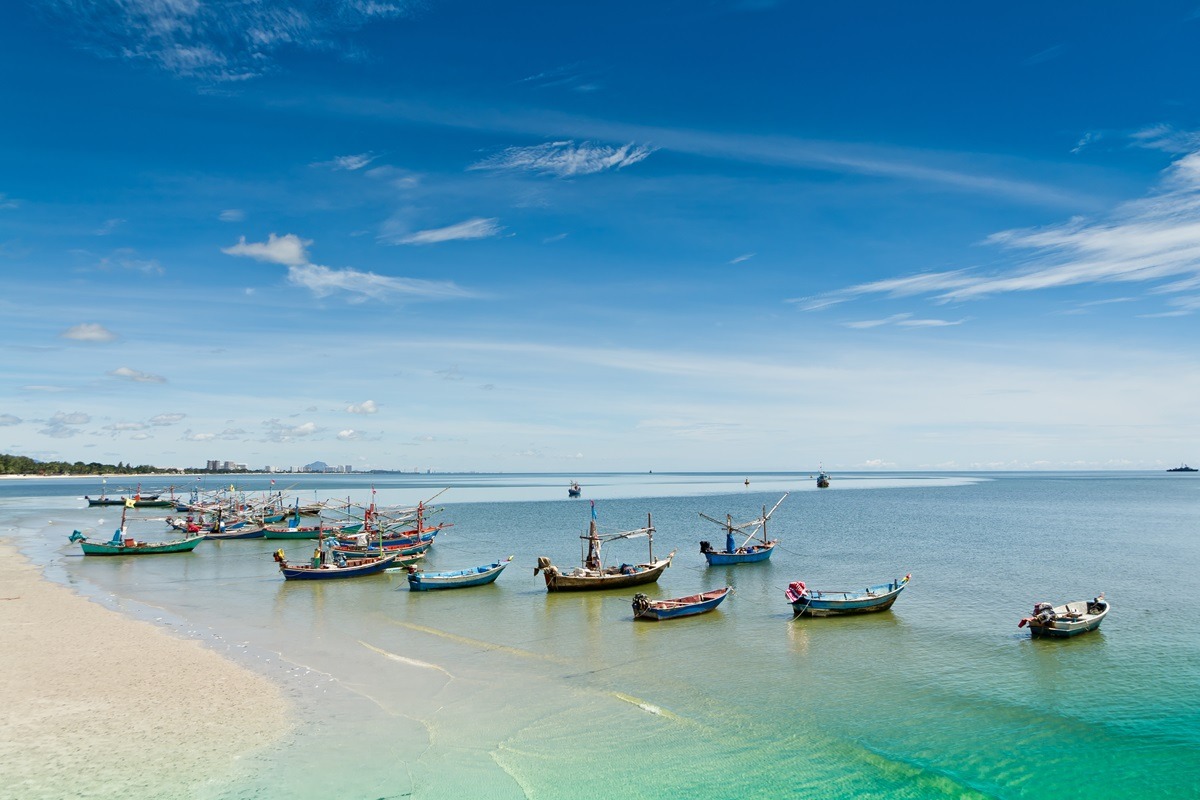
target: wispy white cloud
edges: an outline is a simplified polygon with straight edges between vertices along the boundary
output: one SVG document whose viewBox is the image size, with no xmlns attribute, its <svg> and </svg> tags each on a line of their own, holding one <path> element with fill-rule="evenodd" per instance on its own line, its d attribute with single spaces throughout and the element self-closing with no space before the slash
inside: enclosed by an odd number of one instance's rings
<svg viewBox="0 0 1200 800">
<path fill-rule="evenodd" d="M 225 209 L 218 214 L 219 221 L 230 222 L 240 222 L 245 220 L 246 216 L 245 211 L 240 209 Z"/>
<path fill-rule="evenodd" d="M 0 193 L 0 210 L 9 210 L 18 208 L 21 203 L 17 200 L 9 197 L 4 193 Z"/>
<path fill-rule="evenodd" d="M 504 230 L 496 218 L 474 218 L 441 228 L 424 230 L 408 234 L 384 234 L 380 238 L 391 243 L 420 245 L 441 243 L 451 241 L 490 238 L 500 234 Z"/>
<path fill-rule="evenodd" d="M 727 262 L 731 265 L 735 265 L 750 260 L 757 254 L 753 253 L 748 253 L 736 257 Z"/>
<path fill-rule="evenodd" d="M 335 170 L 356 171 L 365 167 L 375 160 L 376 156 L 370 153 L 337 156 L 328 161 L 321 162 L 317 162 L 312 166 L 328 167 Z"/>
<path fill-rule="evenodd" d="M 873 281 L 815 297 L 796 298 L 790 301 L 807 310 L 815 310 L 869 295 L 900 297 L 930 295 L 939 302 L 971 300 L 1007 293 L 1037 291 L 1084 284 L 1129 283 L 1157 283 L 1147 290 L 1156 295 L 1187 293 L 1200 285 L 1200 150 L 1177 159 L 1165 173 L 1159 188 L 1147 197 L 1118 206 L 1105 219 L 1090 221 L 1080 218 L 1043 228 L 1002 231 L 988 237 L 984 243 L 1019 253 L 1020 267 L 990 273 L 965 269 L 921 274 Z M 1186 302 L 1175 303 L 1174 314 L 1193 312 Z"/>
<path fill-rule="evenodd" d="M 106 236 L 110 234 L 127 221 L 119 218 L 111 218 L 102 223 L 98 228 L 93 231 L 94 235 L 99 236 Z"/>
<path fill-rule="evenodd" d="M 404 16 L 408 3 L 367 0 L 289 0 L 283 3 L 247 2 L 236 0 L 50 0 L 42 7 L 69 29 L 69 38 L 103 56 L 145 61 L 172 75 L 216 82 L 242 81 L 273 69 L 273 56 L 280 48 L 307 49 L 334 49 L 345 35 L 373 20 Z"/>
<path fill-rule="evenodd" d="M 362 301 L 369 298 L 378 299 L 401 297 L 437 299 L 470 297 L 474 294 L 448 281 L 438 281 L 386 276 L 350 268 L 335 269 L 311 263 L 307 249 L 312 243 L 293 234 L 278 236 L 272 233 L 266 242 L 248 242 L 241 236 L 237 244 L 221 250 L 228 255 L 249 257 L 260 261 L 288 266 L 289 283 L 306 288 L 319 297 L 325 297 L 340 292 L 348 293 L 352 302 Z"/>
<path fill-rule="evenodd" d="M 337 439 L 343 441 L 351 441 L 361 439 L 361 434 L 353 429 L 341 430 L 337 435 Z"/>
<path fill-rule="evenodd" d="M 210 441 L 216 439 L 215 434 L 209 433 L 195 433 L 189 429 L 181 436 L 181 440 L 196 442 Z"/>
<path fill-rule="evenodd" d="M 114 341 L 119 337 L 100 323 L 81 323 L 65 330 L 59 334 L 60 338 L 78 341 L 104 343 Z"/>
<path fill-rule="evenodd" d="M 187 415 L 183 413 L 163 413 L 150 418 L 149 423 L 156 426 L 165 426 L 175 424 L 183 420 Z"/>
<path fill-rule="evenodd" d="M 267 441 L 282 443 L 293 441 L 298 438 L 305 438 L 321 432 L 321 428 L 311 421 L 295 425 L 288 425 L 277 419 L 272 419 L 263 423 L 266 433 Z"/>
<path fill-rule="evenodd" d="M 111 376 L 139 383 L 166 383 L 166 378 L 162 376 L 143 372 L 126 366 L 123 366 L 106 373 Z"/>
<path fill-rule="evenodd" d="M 557 141 L 526 147 L 510 147 L 470 166 L 470 170 L 506 170 L 527 171 L 564 177 L 592 174 L 633 165 L 645 159 L 653 152 L 652 148 L 631 143 L 618 147 L 588 143 L 577 144 L 572 141 Z"/>
<path fill-rule="evenodd" d="M 4 427 L 16 425 L 21 423 L 23 419 L 11 414 L 0 414 L 0 427 Z"/>
<path fill-rule="evenodd" d="M 294 234 L 287 234 L 280 236 L 270 233 L 267 242 L 247 242 L 245 236 L 239 237 L 239 243 L 226 248 L 222 248 L 221 252 L 228 255 L 249 257 L 259 261 L 289 266 L 308 265 L 307 247 L 312 244 L 312 240 L 304 240 Z"/>
<path fill-rule="evenodd" d="M 1142 129 L 1133 133 L 1130 138 L 1135 146 L 1179 155 L 1193 153 L 1200 149 L 1200 132 L 1192 131 L 1182 131 L 1166 124 L 1159 124 Z"/>
<path fill-rule="evenodd" d="M 361 403 L 349 405 L 346 409 L 347 412 L 355 414 L 373 414 L 378 412 L 377 404 L 372 400 L 367 400 Z"/>
<path fill-rule="evenodd" d="M 91 416 L 85 412 L 60 412 L 55 413 L 47 422 L 51 425 L 66 425 L 75 426 L 87 424 L 91 421 Z"/>
<path fill-rule="evenodd" d="M 392 277 L 349 269 L 335 270 L 317 265 L 289 267 L 288 280 L 294 284 L 307 288 L 321 298 L 339 291 L 361 298 L 381 299 L 400 297 L 432 299 L 465 298 L 475 296 L 473 292 L 460 288 L 454 282 Z"/>
</svg>

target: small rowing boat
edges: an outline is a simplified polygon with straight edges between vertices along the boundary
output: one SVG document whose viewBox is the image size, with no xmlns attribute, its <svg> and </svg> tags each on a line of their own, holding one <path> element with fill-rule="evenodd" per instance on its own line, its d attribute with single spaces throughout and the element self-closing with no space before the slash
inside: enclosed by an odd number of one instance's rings
<svg viewBox="0 0 1200 800">
<path fill-rule="evenodd" d="M 640 592 L 633 598 L 632 605 L 635 619 L 663 620 L 700 614 L 714 610 L 732 590 L 730 586 L 675 599 L 653 600 Z"/>
<path fill-rule="evenodd" d="M 820 590 L 808 589 L 802 581 L 791 582 L 785 594 L 796 616 L 819 617 L 877 612 L 889 609 L 912 577 L 909 573 L 904 578 L 888 583 L 871 586 L 859 591 L 849 590 Z"/>
<path fill-rule="evenodd" d="M 408 581 L 410 590 L 415 591 L 462 588 L 478 586 L 493 583 L 508 564 L 512 561 L 513 556 L 474 568 L 455 571 L 437 572 L 424 572 L 412 566 L 408 567 Z"/>
<path fill-rule="evenodd" d="M 1111 608 L 1102 593 L 1091 601 L 1077 601 L 1058 606 L 1043 602 L 1036 603 L 1031 616 L 1021 619 L 1018 623 L 1018 627 L 1028 626 L 1032 635 L 1059 638 L 1066 638 L 1097 629 Z"/>
</svg>

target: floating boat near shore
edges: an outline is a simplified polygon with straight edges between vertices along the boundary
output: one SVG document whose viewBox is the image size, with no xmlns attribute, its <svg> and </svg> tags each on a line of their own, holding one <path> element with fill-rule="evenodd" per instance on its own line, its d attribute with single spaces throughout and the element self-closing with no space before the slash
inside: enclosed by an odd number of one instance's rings
<svg viewBox="0 0 1200 800">
<path fill-rule="evenodd" d="M 280 570 L 286 580 L 319 580 L 342 579 L 378 574 L 391 567 L 400 556 L 396 553 L 383 556 L 357 559 L 338 559 L 331 562 L 320 563 L 320 559 L 315 558 L 307 564 L 289 564 L 282 549 L 274 552 L 274 559 L 279 565 Z"/>
<path fill-rule="evenodd" d="M 148 542 L 136 540 L 128 535 L 126 524 L 126 510 L 131 506 L 127 505 L 123 508 L 120 525 L 108 542 L 89 541 L 87 536 L 77 529 L 69 537 L 69 542 L 79 542 L 84 556 L 145 555 L 190 552 L 206 537 L 197 535 L 178 540 L 159 542 Z"/>
<path fill-rule="evenodd" d="M 726 534 L 725 550 L 714 550 L 708 541 L 700 541 L 700 550 L 710 566 L 718 566 L 765 561 L 770 557 L 779 540 L 767 540 L 766 525 L 769 518 L 790 493 L 785 493 L 769 512 L 763 506 L 763 515 L 756 519 L 737 525 L 732 524 L 732 517 L 728 514 L 724 522 L 700 513 L 701 517 L 722 527 Z M 751 529 L 740 546 L 736 545 L 736 537 L 746 532 L 747 529 Z"/>
<path fill-rule="evenodd" d="M 890 608 L 911 578 L 911 574 L 892 582 L 868 587 L 863 590 L 809 590 L 802 581 L 791 582 L 785 594 L 796 616 L 818 617 L 879 612 Z"/>
<path fill-rule="evenodd" d="M 1056 606 L 1043 602 L 1035 604 L 1032 615 L 1018 621 L 1018 627 L 1028 626 L 1032 635 L 1060 638 L 1066 638 L 1097 629 L 1111 608 L 1102 593 L 1091 601 L 1078 601 Z"/>
<path fill-rule="evenodd" d="M 539 557 L 533 574 L 543 573 L 548 592 L 597 590 L 623 588 L 655 582 L 672 561 L 676 551 L 671 552 L 665 559 L 655 559 L 653 552 L 653 538 L 654 528 L 649 514 L 647 527 L 601 536 L 598 532 L 594 500 L 591 507 L 591 519 L 588 532 L 580 536 L 583 546 L 583 565 L 565 574 L 546 557 Z M 641 537 L 648 538 L 649 557 L 646 563 L 604 567 L 601 556 L 602 545 L 613 541 Z"/>
<path fill-rule="evenodd" d="M 730 586 L 675 599 L 654 600 L 648 598 L 646 594 L 639 593 L 633 598 L 632 605 L 635 619 L 663 620 L 700 614 L 714 610 L 732 590 Z"/>
<path fill-rule="evenodd" d="M 408 581 L 410 590 L 416 591 L 463 588 L 478 586 L 493 583 L 508 564 L 512 561 L 513 557 L 473 568 L 455 571 L 437 572 L 424 572 L 414 567 L 408 567 Z"/>
</svg>

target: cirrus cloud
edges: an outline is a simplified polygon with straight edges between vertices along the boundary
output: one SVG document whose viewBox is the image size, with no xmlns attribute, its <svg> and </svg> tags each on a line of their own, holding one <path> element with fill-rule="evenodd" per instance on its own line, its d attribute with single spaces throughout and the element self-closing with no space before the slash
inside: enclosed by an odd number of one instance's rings
<svg viewBox="0 0 1200 800">
<path fill-rule="evenodd" d="M 59 334 L 60 338 L 77 341 L 102 343 L 114 341 L 119 337 L 100 323 L 82 323 L 64 330 Z"/>
<path fill-rule="evenodd" d="M 631 143 L 618 147 L 588 143 L 577 144 L 572 140 L 551 142 L 527 147 L 510 147 L 470 166 L 469 170 L 514 171 L 526 171 L 563 177 L 593 174 L 612 169 L 620 169 L 643 161 L 653 152 L 652 148 Z"/>
<path fill-rule="evenodd" d="M 167 383 L 166 378 L 162 376 L 136 370 L 126 366 L 122 366 L 107 373 L 110 376 L 139 383 Z"/>
</svg>

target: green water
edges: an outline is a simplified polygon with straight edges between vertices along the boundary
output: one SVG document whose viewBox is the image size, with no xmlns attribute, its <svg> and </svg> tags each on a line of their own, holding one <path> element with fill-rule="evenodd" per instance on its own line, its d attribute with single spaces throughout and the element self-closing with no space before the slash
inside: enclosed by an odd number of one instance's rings
<svg viewBox="0 0 1200 800">
<path fill-rule="evenodd" d="M 455 524 L 437 539 L 427 569 L 458 569 L 513 553 L 515 561 L 493 586 L 450 592 L 409 593 L 402 575 L 312 585 L 283 582 L 269 556 L 277 541 L 206 542 L 192 555 L 137 559 L 82 559 L 65 540 L 71 528 L 116 515 L 78 507 L 86 487 L 3 486 L 7 531 L 54 579 L 213 646 L 276 680 L 295 703 L 300 726 L 282 745 L 247 759 L 238 785 L 206 788 L 201 796 L 218 798 L 329 797 L 905 797 L 1200 797 L 1200 627 L 1189 601 L 1200 565 L 1200 480 L 1188 475 L 1091 473 L 964 476 L 835 476 L 832 489 L 816 491 L 807 476 L 704 476 L 589 476 L 583 502 L 564 499 L 569 476 L 426 476 L 380 481 L 379 502 L 409 502 L 451 484 L 442 518 Z M 548 595 L 531 569 L 539 554 L 569 566 L 578 562 L 578 535 L 587 524 L 589 495 L 596 501 L 602 530 L 633 529 L 654 513 L 656 553 L 679 550 L 675 562 L 649 594 L 668 598 L 729 584 L 735 593 L 711 615 L 660 623 L 632 622 L 628 592 Z M 797 578 L 817 588 L 860 588 L 910 573 L 914 578 L 891 611 L 862 617 L 793 620 L 782 589 Z M 697 512 L 748 520 L 787 489 L 795 490 L 770 521 L 782 544 L 769 563 L 706 568 L 697 542 L 723 539 Z M 1066 641 L 1033 641 L 1015 625 L 1035 601 L 1084 600 L 1104 591 L 1114 608 L 1099 631 Z M 349 475 L 324 487 L 331 494 L 369 493 Z M 645 555 L 644 544 L 630 542 L 611 557 L 630 561 Z M 285 543 L 296 555 L 312 545 Z"/>
</svg>

